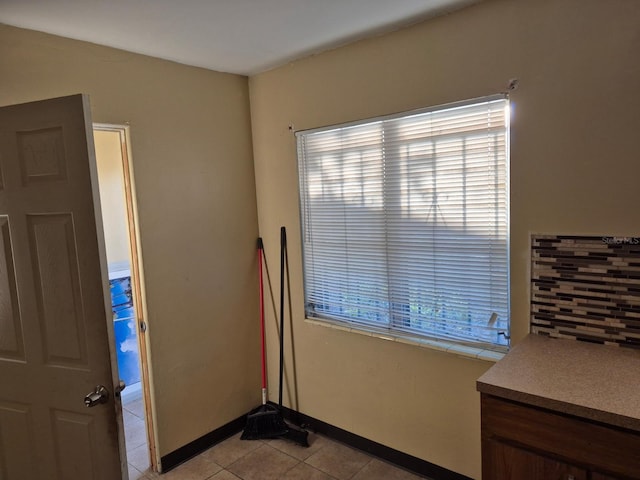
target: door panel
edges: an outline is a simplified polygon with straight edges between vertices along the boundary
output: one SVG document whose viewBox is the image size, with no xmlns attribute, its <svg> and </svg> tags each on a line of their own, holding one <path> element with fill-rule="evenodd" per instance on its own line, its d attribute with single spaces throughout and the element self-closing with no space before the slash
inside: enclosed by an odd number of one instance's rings
<svg viewBox="0 0 640 480">
<path fill-rule="evenodd" d="M 60 474 L 60 478 L 92 478 L 92 472 L 95 467 L 94 456 L 97 452 L 99 447 L 96 443 L 95 425 L 91 415 L 65 411 L 53 410 L 51 415 L 56 451 L 56 461 Z M 85 460 L 81 463 L 74 460 L 80 456 Z"/>
<path fill-rule="evenodd" d="M 37 478 L 34 462 L 25 457 L 22 453 L 28 450 L 33 443 L 33 423 L 29 406 L 24 404 L 0 402 L 0 424 L 2 428 L 0 432 L 0 478 L 4 479 L 23 478 Z"/>
<path fill-rule="evenodd" d="M 7 216 L 0 216 L 0 359 L 15 360 L 24 360 L 24 349 L 20 313 L 18 306 L 16 283 L 9 225 Z"/>
<path fill-rule="evenodd" d="M 66 168 L 64 145 L 64 133 L 61 125 L 56 127 L 26 131 L 17 132 L 17 137 L 19 148 L 19 156 L 23 182 L 25 186 L 35 182 L 57 181 L 66 179 Z"/>
<path fill-rule="evenodd" d="M 75 231 L 71 214 L 26 215 L 30 239 L 31 255 L 34 267 L 35 289 L 39 313 L 40 328 L 43 335 L 43 351 L 46 363 L 53 365 L 64 365 L 87 368 L 86 348 L 86 340 L 83 327 L 85 320 L 82 316 L 82 309 L 80 303 L 81 295 L 78 275 Z"/>
<path fill-rule="evenodd" d="M 0 108 L 0 379 L 0 480 L 112 480 L 121 478 L 117 418 L 121 411 L 119 399 L 115 397 L 110 354 L 107 315 L 110 310 L 106 263 L 98 197 L 91 121 L 88 114 L 88 99 L 80 95 Z M 111 392 L 107 402 L 91 408 L 84 407 L 84 396 L 102 384 Z"/>
</svg>

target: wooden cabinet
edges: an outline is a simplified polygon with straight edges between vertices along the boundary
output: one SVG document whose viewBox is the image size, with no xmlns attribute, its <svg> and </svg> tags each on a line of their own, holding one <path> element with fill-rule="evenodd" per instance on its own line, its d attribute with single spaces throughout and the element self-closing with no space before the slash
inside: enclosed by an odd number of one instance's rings
<svg viewBox="0 0 640 480">
<path fill-rule="evenodd" d="M 482 421 L 482 464 L 483 480 L 623 480 L 640 479 L 640 434 L 635 432 L 542 409 L 488 395 L 481 394 Z"/>
</svg>

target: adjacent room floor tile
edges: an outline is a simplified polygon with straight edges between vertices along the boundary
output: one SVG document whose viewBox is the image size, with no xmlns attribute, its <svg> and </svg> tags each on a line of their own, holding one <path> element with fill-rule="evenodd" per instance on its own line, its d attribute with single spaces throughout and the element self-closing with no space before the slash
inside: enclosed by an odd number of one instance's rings
<svg viewBox="0 0 640 480">
<path fill-rule="evenodd" d="M 125 430 L 125 439 L 127 451 L 132 450 L 142 445 L 147 443 L 147 435 L 145 421 L 125 410 L 123 413 L 123 418 Z"/>
<path fill-rule="evenodd" d="M 123 405 L 123 409 L 131 413 L 141 419 L 144 419 L 144 411 L 143 400 L 140 398 L 135 400 L 129 401 Z"/>
<path fill-rule="evenodd" d="M 150 465 L 148 445 L 145 443 L 134 449 L 127 449 L 127 462 L 138 470 L 142 472 L 146 471 Z"/>
<path fill-rule="evenodd" d="M 141 480 L 146 479 L 146 474 L 132 466 L 131 464 L 128 464 L 128 470 L 129 480 Z"/>
</svg>

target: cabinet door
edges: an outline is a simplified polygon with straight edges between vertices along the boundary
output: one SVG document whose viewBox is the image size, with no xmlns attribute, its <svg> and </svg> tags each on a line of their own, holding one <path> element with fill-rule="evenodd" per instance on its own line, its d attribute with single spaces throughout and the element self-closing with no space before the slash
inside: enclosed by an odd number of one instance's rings
<svg viewBox="0 0 640 480">
<path fill-rule="evenodd" d="M 542 456 L 535 453 L 492 440 L 485 440 L 483 447 L 483 480 L 588 480 L 587 471 L 572 465 Z"/>
<path fill-rule="evenodd" d="M 591 480 L 620 480 L 621 477 L 615 477 L 595 472 L 594 471 L 591 475 Z"/>
</svg>

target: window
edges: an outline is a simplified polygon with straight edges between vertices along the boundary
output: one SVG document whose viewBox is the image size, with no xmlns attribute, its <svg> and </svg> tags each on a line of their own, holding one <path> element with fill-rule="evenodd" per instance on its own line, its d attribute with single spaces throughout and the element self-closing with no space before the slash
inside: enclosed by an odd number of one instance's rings
<svg viewBox="0 0 640 480">
<path fill-rule="evenodd" d="M 346 323 L 350 326 L 394 335 L 427 337 L 475 344 L 508 345 L 509 327 L 508 208 L 508 101 L 503 95 L 353 123 L 297 132 L 303 244 L 306 317 Z"/>
</svg>

